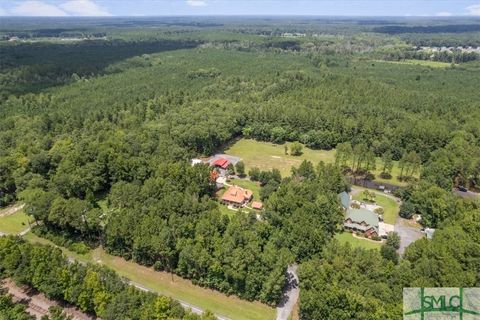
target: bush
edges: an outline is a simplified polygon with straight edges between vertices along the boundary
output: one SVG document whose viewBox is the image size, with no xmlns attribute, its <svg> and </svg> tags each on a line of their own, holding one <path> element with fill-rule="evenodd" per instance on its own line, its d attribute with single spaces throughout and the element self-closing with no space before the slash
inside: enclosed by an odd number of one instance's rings
<svg viewBox="0 0 480 320">
<path fill-rule="evenodd" d="M 384 213 L 384 209 L 380 207 L 378 209 L 377 207 L 374 211 L 375 213 L 379 215 L 383 215 Z"/>
<path fill-rule="evenodd" d="M 392 178 L 392 175 L 391 174 L 386 172 L 382 172 L 380 175 L 380 176 L 382 179 L 386 179 L 388 180 Z"/>
<path fill-rule="evenodd" d="M 296 141 L 292 143 L 290 147 L 290 154 L 293 156 L 298 156 L 302 155 L 303 151 L 303 146 L 298 142 Z"/>
<path fill-rule="evenodd" d="M 406 201 L 401 204 L 399 214 L 402 218 L 409 219 L 411 219 L 416 210 L 415 206 L 412 202 L 408 201 Z"/>
<path fill-rule="evenodd" d="M 72 243 L 68 248 L 72 251 L 78 254 L 85 254 L 89 252 L 90 250 L 90 249 L 85 243 L 81 242 L 77 243 Z"/>
<path fill-rule="evenodd" d="M 78 254 L 85 254 L 89 252 L 92 248 L 82 241 L 74 241 L 61 234 L 56 234 L 49 230 L 44 226 L 38 226 L 34 228 L 33 227 L 32 232 L 38 236 L 46 239 L 52 241 L 55 245 L 66 248 L 69 250 L 74 252 Z"/>
<path fill-rule="evenodd" d="M 351 203 L 351 208 L 356 209 L 360 209 L 360 204 L 359 204 L 355 202 L 356 203 Z"/>
</svg>

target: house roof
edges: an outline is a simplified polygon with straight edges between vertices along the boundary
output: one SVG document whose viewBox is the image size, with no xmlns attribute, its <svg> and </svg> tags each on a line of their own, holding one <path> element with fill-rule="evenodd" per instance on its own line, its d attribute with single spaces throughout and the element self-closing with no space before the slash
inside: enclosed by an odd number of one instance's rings
<svg viewBox="0 0 480 320">
<path fill-rule="evenodd" d="M 356 228 L 360 227 L 356 224 L 360 224 L 364 222 L 369 226 L 370 226 L 374 227 L 378 234 L 379 226 L 379 219 L 377 214 L 371 211 L 364 209 L 348 209 L 346 213 L 345 221 L 346 220 L 350 218 L 355 225 Z"/>
<path fill-rule="evenodd" d="M 234 202 L 235 203 L 240 204 L 247 200 L 251 199 L 253 195 L 252 191 L 248 189 L 244 189 L 240 187 L 236 186 L 230 186 L 227 191 L 223 194 L 222 199 L 222 201 Z"/>
<path fill-rule="evenodd" d="M 263 208 L 263 206 L 262 202 L 257 201 L 253 201 L 252 203 L 252 207 L 253 209 L 257 209 L 259 210 Z"/>
<path fill-rule="evenodd" d="M 225 169 L 229 166 L 230 162 L 227 160 L 223 158 L 219 158 L 212 163 L 213 166 L 217 166 L 222 168 Z"/>
<path fill-rule="evenodd" d="M 344 209 L 348 209 L 350 206 L 350 197 L 348 193 L 344 191 L 345 192 L 343 192 L 339 194 L 338 195 L 339 198 L 342 206 Z"/>
</svg>

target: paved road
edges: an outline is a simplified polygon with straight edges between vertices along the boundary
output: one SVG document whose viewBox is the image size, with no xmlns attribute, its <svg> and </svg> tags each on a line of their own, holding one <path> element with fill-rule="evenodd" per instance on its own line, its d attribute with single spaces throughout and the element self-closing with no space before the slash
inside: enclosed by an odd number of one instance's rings
<svg viewBox="0 0 480 320">
<path fill-rule="evenodd" d="M 288 282 L 285 288 L 284 295 L 281 302 L 277 308 L 277 315 L 276 320 L 288 320 L 288 319 L 292 312 L 294 307 L 298 300 L 300 291 L 299 284 L 299 279 L 297 273 L 298 265 L 290 265 L 287 270 L 287 278 Z"/>
<path fill-rule="evenodd" d="M 463 192 L 456 188 L 452 189 L 452 192 L 457 195 L 463 198 L 467 198 L 472 199 L 480 198 L 480 194 L 470 191 Z"/>
<path fill-rule="evenodd" d="M 408 225 L 406 220 L 400 217 L 398 217 L 396 221 L 395 227 L 395 231 L 399 234 L 401 240 L 400 247 L 398 251 L 400 255 L 403 255 L 405 248 L 413 242 L 423 237 L 424 236 L 419 229 Z"/>
</svg>

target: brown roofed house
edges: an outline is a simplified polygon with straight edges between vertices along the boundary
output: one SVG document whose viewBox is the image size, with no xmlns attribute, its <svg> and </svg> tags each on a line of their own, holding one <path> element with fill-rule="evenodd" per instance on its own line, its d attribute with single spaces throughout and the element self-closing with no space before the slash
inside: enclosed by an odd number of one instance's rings
<svg viewBox="0 0 480 320">
<path fill-rule="evenodd" d="M 237 186 L 230 186 L 227 191 L 223 194 L 221 201 L 222 203 L 236 207 L 241 207 L 243 206 L 251 200 L 253 196 L 253 194 L 251 190 L 242 188 Z"/>
</svg>

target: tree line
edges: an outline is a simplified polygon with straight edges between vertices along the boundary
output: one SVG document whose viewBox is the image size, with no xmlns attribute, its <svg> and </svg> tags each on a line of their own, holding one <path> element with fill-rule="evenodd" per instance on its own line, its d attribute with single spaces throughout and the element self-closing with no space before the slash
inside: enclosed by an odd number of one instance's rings
<svg viewBox="0 0 480 320">
<path fill-rule="evenodd" d="M 77 307 L 83 312 L 106 319 L 152 319 L 212 320 L 217 318 L 209 312 L 201 316 L 196 315 L 184 310 L 179 302 L 167 297 L 145 292 L 126 284 L 118 275 L 108 268 L 90 264 L 84 265 L 77 262 L 70 262 L 62 253 L 60 249 L 49 246 L 28 243 L 17 237 L 1 237 L 0 242 L 0 277 L 11 277 L 17 284 L 29 286 L 43 293 L 50 299 L 66 302 Z M 12 314 L 20 314 L 20 318 L 5 318 L 8 319 L 32 319 L 22 312 L 21 307 L 12 307 L 7 296 L 2 295 L 0 299 L 0 307 Z M 49 319 L 65 319 L 54 310 L 54 317 Z"/>
</svg>

